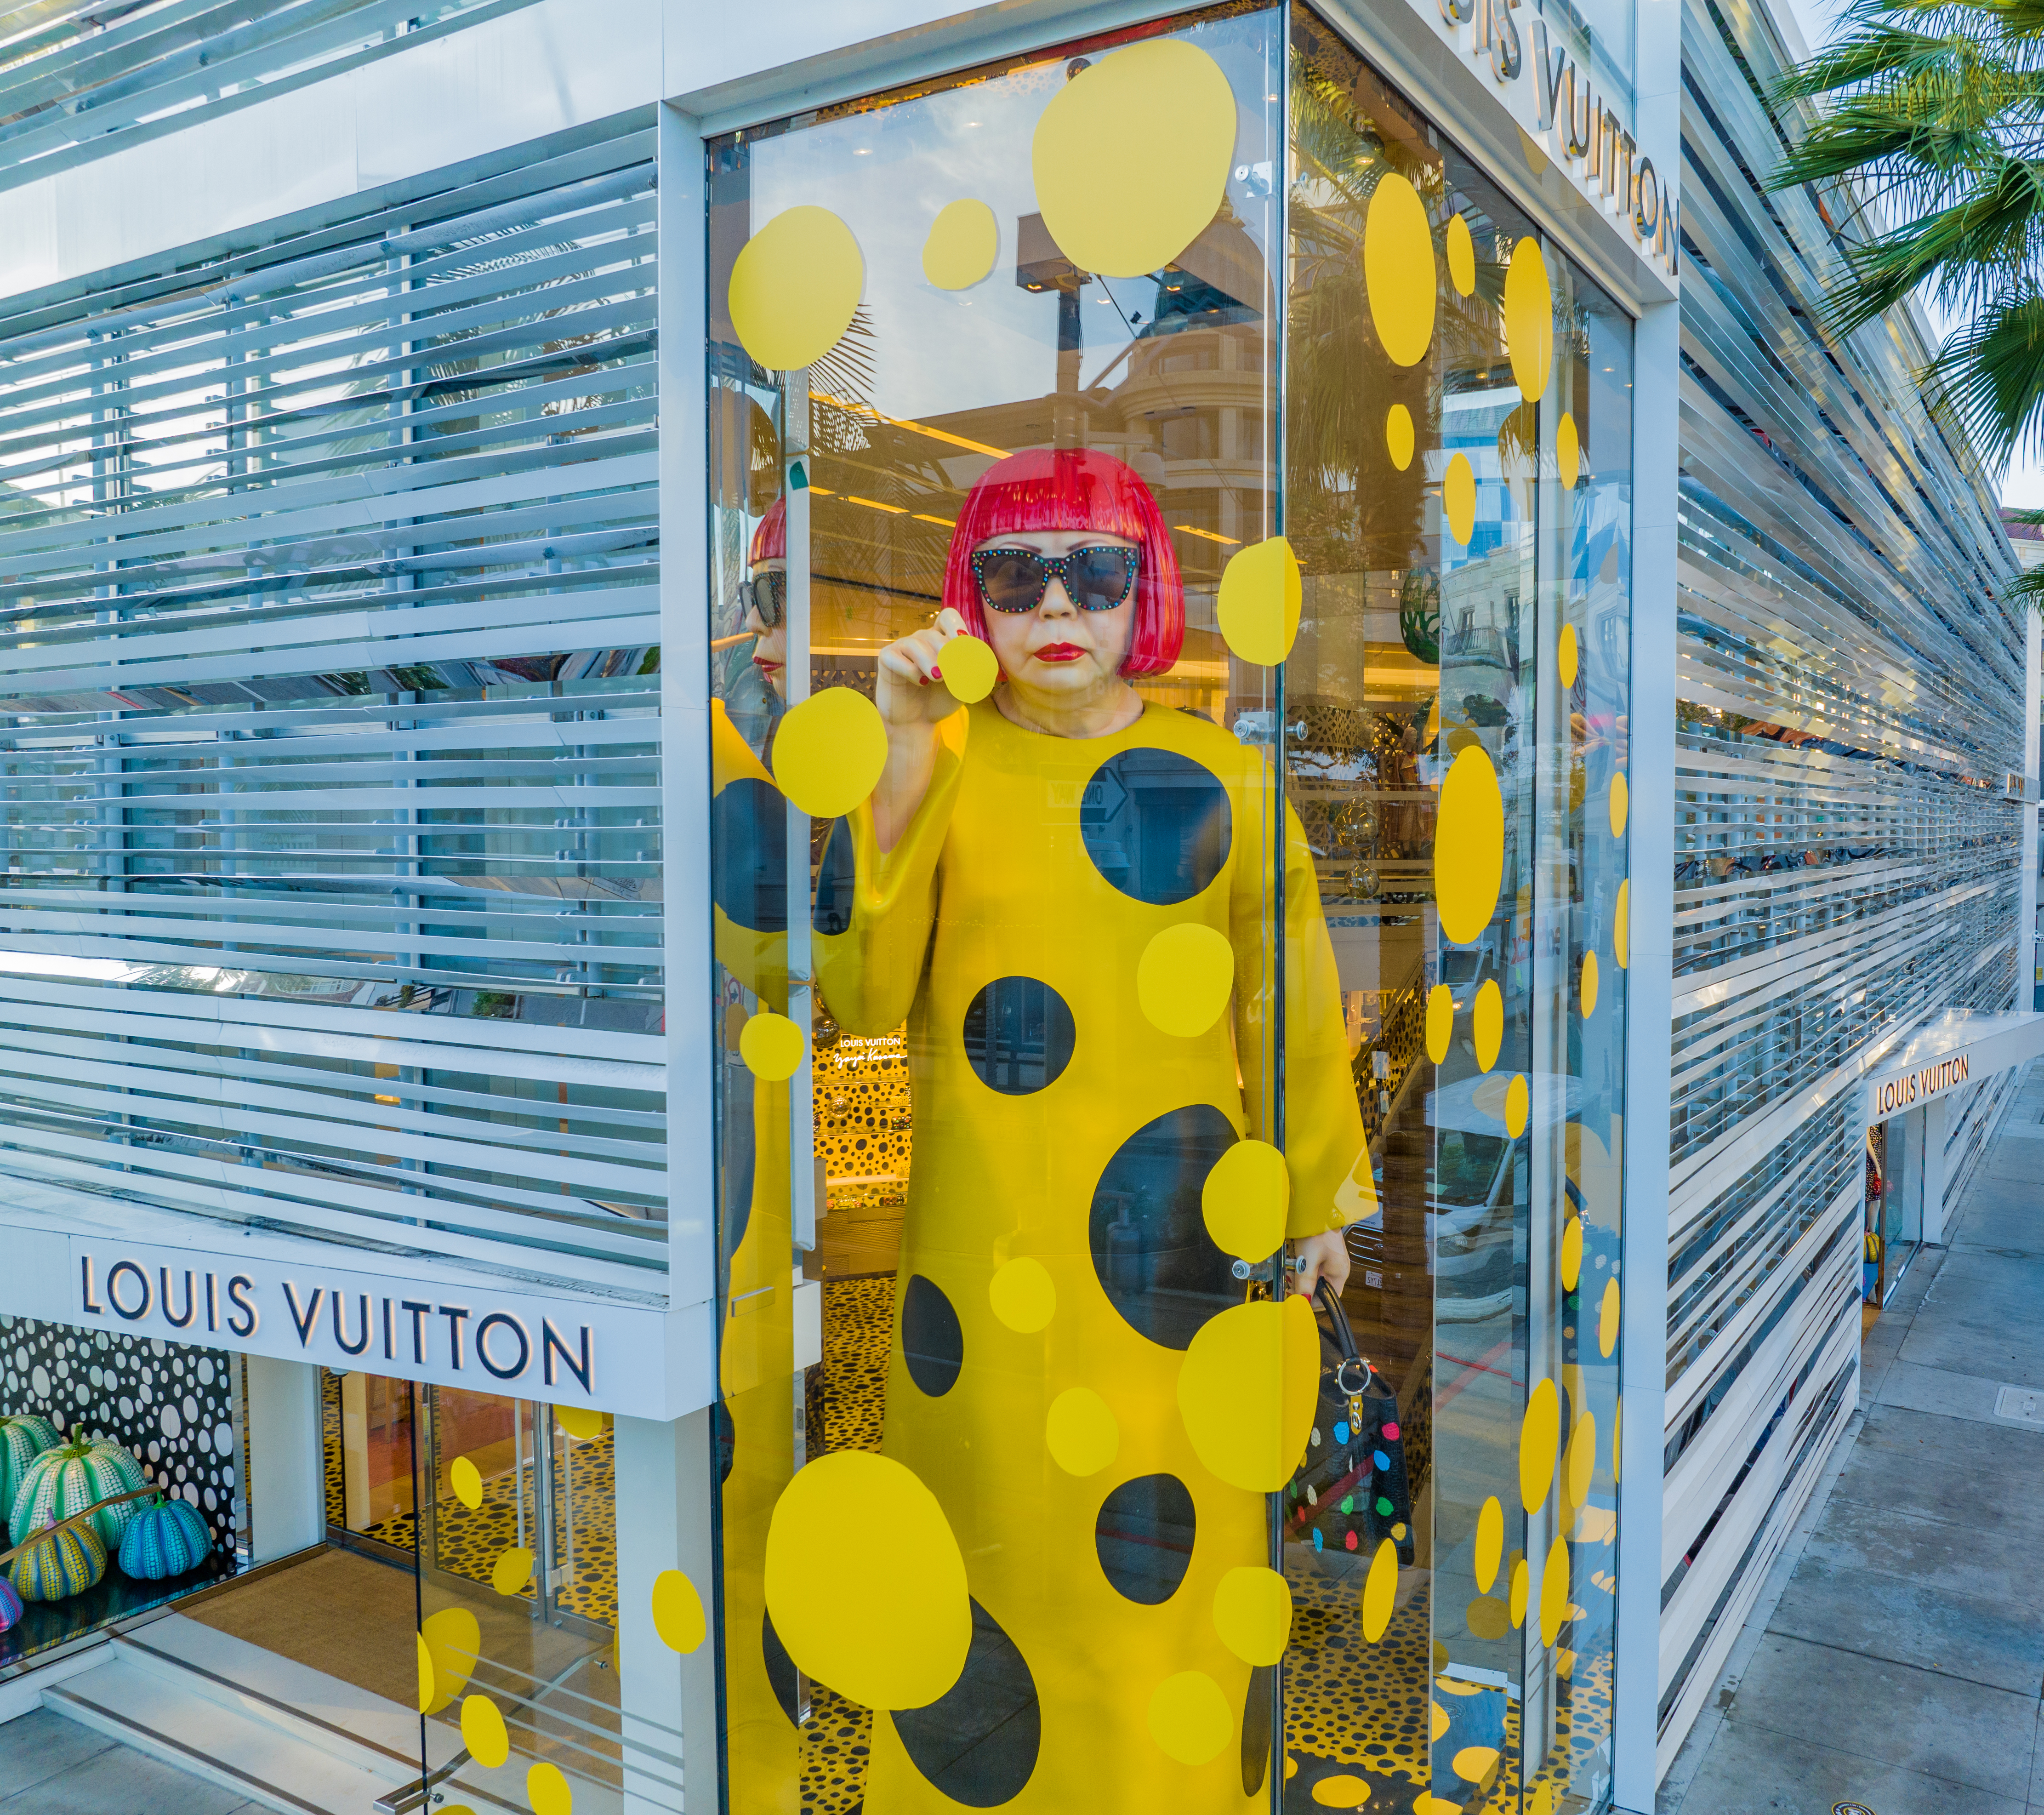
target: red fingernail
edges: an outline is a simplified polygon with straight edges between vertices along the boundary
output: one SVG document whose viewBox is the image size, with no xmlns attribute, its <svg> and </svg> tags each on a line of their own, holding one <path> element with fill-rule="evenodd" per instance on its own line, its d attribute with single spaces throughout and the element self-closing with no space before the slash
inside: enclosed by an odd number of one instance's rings
<svg viewBox="0 0 2044 1815">
<path fill-rule="evenodd" d="M 928 677 L 918 676 L 918 686 L 925 686 L 929 684 Z"/>
<path fill-rule="evenodd" d="M 943 679 L 940 667 L 933 667 L 929 677 L 932 679 Z"/>
</svg>

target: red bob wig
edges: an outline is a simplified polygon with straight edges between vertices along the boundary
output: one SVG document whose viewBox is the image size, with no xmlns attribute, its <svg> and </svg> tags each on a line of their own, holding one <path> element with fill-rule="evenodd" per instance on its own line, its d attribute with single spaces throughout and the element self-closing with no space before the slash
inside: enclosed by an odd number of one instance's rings
<svg viewBox="0 0 2044 1815">
<path fill-rule="evenodd" d="M 755 566 L 767 559 L 786 559 L 786 513 L 785 496 L 777 498 L 753 533 L 747 557 L 748 565 Z"/>
<path fill-rule="evenodd" d="M 959 611 L 972 633 L 984 639 L 987 631 L 970 559 L 976 545 L 1005 533 L 1050 530 L 1092 530 L 1134 540 L 1139 548 L 1132 635 L 1121 674 L 1132 677 L 1162 673 L 1174 666 L 1182 647 L 1185 616 L 1182 583 L 1168 530 L 1151 490 L 1130 467 L 1110 455 L 1089 449 L 1037 449 L 1010 455 L 986 471 L 967 497 L 951 537 L 943 583 L 943 603 Z"/>
</svg>

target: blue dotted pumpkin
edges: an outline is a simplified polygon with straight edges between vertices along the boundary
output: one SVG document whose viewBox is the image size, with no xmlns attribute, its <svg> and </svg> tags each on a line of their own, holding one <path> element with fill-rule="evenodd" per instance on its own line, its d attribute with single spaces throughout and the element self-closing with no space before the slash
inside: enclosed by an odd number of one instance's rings
<svg viewBox="0 0 2044 1815">
<path fill-rule="evenodd" d="M 159 1499 L 138 1504 L 140 1509 L 121 1538 L 117 1561 L 122 1572 L 133 1579 L 152 1581 L 180 1575 L 198 1567 L 211 1553 L 212 1536 L 204 1517 L 184 1499 Z"/>
<path fill-rule="evenodd" d="M 10 1533 L 17 1544 L 48 1525 L 71 1517 L 100 1500 L 148 1485 L 146 1476 L 133 1455 L 119 1444 L 79 1440 L 44 1452 L 30 1463 L 9 1509 Z M 117 1548 L 122 1534 L 136 1515 L 136 1502 L 130 1501 L 104 1508 L 93 1515 L 91 1524 L 103 1548 Z"/>
<path fill-rule="evenodd" d="M 38 1455 L 61 1444 L 61 1436 L 49 1419 L 37 1414 L 0 1416 L 0 1510 L 10 1509 L 27 1470 Z"/>
<path fill-rule="evenodd" d="M 89 1522 L 47 1532 L 25 1544 L 9 1567 L 9 1579 L 24 1601 L 56 1602 L 79 1594 L 97 1584 L 105 1575 L 108 1560 L 106 1549 Z"/>
<path fill-rule="evenodd" d="M 6 1576 L 0 1576 L 0 1633 L 11 1629 L 22 1617 L 24 1604 L 21 1595 Z"/>
</svg>

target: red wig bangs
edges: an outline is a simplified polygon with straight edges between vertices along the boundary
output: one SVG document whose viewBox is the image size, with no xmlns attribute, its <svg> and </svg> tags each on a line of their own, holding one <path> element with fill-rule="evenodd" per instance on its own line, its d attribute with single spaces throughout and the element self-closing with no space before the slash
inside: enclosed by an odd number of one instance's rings
<svg viewBox="0 0 2044 1815">
<path fill-rule="evenodd" d="M 1164 673 L 1176 663 L 1182 646 L 1185 615 L 1182 583 L 1168 530 L 1151 491 L 1128 465 L 1095 449 L 1031 449 L 1008 456 L 988 470 L 969 493 L 950 541 L 942 602 L 959 612 L 970 633 L 984 639 L 987 630 L 969 557 L 978 544 L 1005 533 L 1047 530 L 1093 530 L 1135 540 L 1139 549 L 1132 639 L 1120 672 L 1129 678 Z"/>
<path fill-rule="evenodd" d="M 747 558 L 748 565 L 754 566 L 769 559 L 786 559 L 786 513 L 785 497 L 778 497 L 753 533 Z"/>
</svg>

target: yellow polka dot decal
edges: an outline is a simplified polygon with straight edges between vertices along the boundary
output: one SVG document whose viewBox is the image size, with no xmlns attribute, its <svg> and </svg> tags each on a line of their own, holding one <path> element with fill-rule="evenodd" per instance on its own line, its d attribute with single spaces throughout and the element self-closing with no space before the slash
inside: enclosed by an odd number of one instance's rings
<svg viewBox="0 0 2044 1815">
<path fill-rule="evenodd" d="M 1474 529 L 1476 500 L 1475 479 L 1473 467 L 1466 455 L 1458 452 L 1450 459 L 1443 481 L 1442 505 L 1450 536 L 1456 543 L 1465 545 L 1470 542 Z"/>
<path fill-rule="evenodd" d="M 471 1510 L 478 1509 L 482 1501 L 483 1486 L 480 1474 L 473 1461 L 466 1455 L 455 1458 L 449 1468 L 449 1482 L 454 1494 L 463 1505 Z"/>
<path fill-rule="evenodd" d="M 1113 1461 L 1120 1444 L 1119 1422 L 1106 1402 L 1093 1390 L 1082 1386 L 1065 1390 L 1051 1402 L 1046 1420 L 1046 1443 L 1055 1463 L 1067 1473 L 1082 1478 L 1095 1474 Z"/>
<path fill-rule="evenodd" d="M 1500 989 L 1495 979 L 1487 979 L 1477 990 L 1472 1018 L 1472 1032 L 1479 1069 L 1486 1074 L 1494 1068 L 1500 1053 L 1504 1028 L 1503 999 Z"/>
<path fill-rule="evenodd" d="M 1505 1603 L 1490 1595 L 1481 1595 L 1470 1602 L 1464 1617 L 1470 1632 L 1480 1639 L 1493 1640 L 1503 1638 L 1511 1628 Z"/>
<path fill-rule="evenodd" d="M 1148 1709 L 1148 1724 L 1151 1735 L 1160 1748 L 1176 1761 L 1192 1767 L 1205 1764 L 1220 1755 L 1234 1738 L 1233 1715 L 1228 1699 L 1215 1681 L 1204 1673 L 1191 1670 L 1168 1677 L 1153 1691 Z"/>
<path fill-rule="evenodd" d="M 1366 1641 L 1374 1644 L 1382 1638 L 1394 1609 L 1398 1579 L 1398 1564 L 1396 1544 L 1388 1539 L 1380 1541 L 1366 1578 L 1361 1600 L 1363 1633 Z"/>
<path fill-rule="evenodd" d="M 1482 1784 L 1496 1767 L 1500 1755 L 1497 1748 L 1481 1745 L 1462 1748 L 1454 1755 L 1451 1767 L 1456 1775 L 1473 1784 Z"/>
<path fill-rule="evenodd" d="M 1512 1565 L 1509 1587 L 1509 1610 L 1512 1627 L 1516 1628 L 1523 1624 L 1527 1613 L 1530 1582 L 1530 1573 L 1524 1559 L 1521 1557 L 1515 1559 Z"/>
<path fill-rule="evenodd" d="M 1584 953 L 1581 967 L 1580 990 L 1582 1015 L 1586 1021 L 1593 1015 L 1597 1002 L 1600 979 L 1597 957 L 1594 952 Z"/>
<path fill-rule="evenodd" d="M 1583 1231 L 1581 1217 L 1570 1216 L 1565 1224 L 1560 1245 L 1559 1268 L 1562 1285 L 1565 1292 L 1574 1292 L 1579 1279 L 1582 1253 Z"/>
<path fill-rule="evenodd" d="M 1502 1555 L 1504 1530 L 1502 1506 L 1495 1495 L 1487 1498 L 1480 1510 L 1473 1545 L 1474 1578 L 1479 1590 L 1488 1594 L 1496 1578 Z"/>
<path fill-rule="evenodd" d="M 529 1767 L 526 1779 L 526 1794 L 535 1815 L 572 1815 L 572 1791 L 566 1777 L 555 1765 L 543 1761 Z"/>
<path fill-rule="evenodd" d="M 1453 1036 L 1454 1005 L 1451 989 L 1445 984 L 1437 984 L 1430 990 L 1426 1003 L 1424 1031 L 1426 1049 L 1430 1059 L 1437 1065 L 1445 1061 Z"/>
<path fill-rule="evenodd" d="M 1551 1646 L 1555 1644 L 1569 1609 L 1569 1555 L 1566 1538 L 1557 1537 L 1550 1548 L 1543 1572 L 1541 1588 L 1540 1629 L 1543 1644 Z"/>
<path fill-rule="evenodd" d="M 1318 1328 L 1307 1301 L 1294 1294 L 1281 1302 L 1262 1302 L 1235 1305 L 1209 1319 L 1194 1336 L 1181 1367 L 1177 1392 L 1180 1413 L 1195 1453 L 1207 1469 L 1228 1484 L 1254 1493 L 1275 1492 L 1288 1482 L 1304 1451 L 1316 1404 L 1319 1349 Z"/>
<path fill-rule="evenodd" d="M 1598 1340 L 1600 1354 L 1607 1359 L 1613 1353 L 1619 1331 L 1621 1304 L 1621 1294 L 1617 1279 L 1608 1279 L 1600 1301 L 1599 1316 Z"/>
<path fill-rule="evenodd" d="M 1339 1772 L 1324 1778 L 1315 1782 L 1311 1793 L 1314 1802 L 1323 1807 L 1347 1809 L 1361 1809 L 1370 1801 L 1370 1785 L 1360 1777 Z"/>
<path fill-rule="evenodd" d="M 428 1711 L 433 1705 L 436 1689 L 435 1672 L 432 1653 L 423 1633 L 416 1633 L 418 1705 L 421 1712 Z"/>
<path fill-rule="evenodd" d="M 828 687 L 793 707 L 782 721 L 773 750 L 774 773 L 781 788 L 797 809 L 816 818 L 842 817 L 870 796 L 886 765 L 889 744 L 885 726 L 874 703 L 848 687 Z"/>
<path fill-rule="evenodd" d="M 1045 225 L 1062 252 L 1079 269 L 1112 277 L 1146 276 L 1172 261 L 1212 222 L 1222 202 L 1236 135 L 1237 110 L 1227 79 L 1211 56 L 1188 42 L 1159 37 L 1134 44 L 1101 57 L 1058 90 L 1039 117 L 1031 148 L 1035 190 Z"/>
<path fill-rule="evenodd" d="M 827 209 L 805 205 L 784 210 L 754 234 L 734 261 L 728 292 L 731 323 L 746 349 L 761 366 L 776 371 L 807 367 L 828 354 L 848 329 L 860 298 L 864 279 L 863 261 L 855 239 L 844 222 Z"/>
<path fill-rule="evenodd" d="M 1504 806 L 1496 770 L 1486 750 L 1473 744 L 1457 755 L 1442 786 L 1433 858 L 1435 887 L 1443 935 L 1454 944 L 1471 944 L 1481 936 L 1495 912 L 1504 874 Z"/>
<path fill-rule="evenodd" d="M 1206 1033 L 1220 1017 L 1234 985 L 1234 953 L 1226 936 L 1204 923 L 1187 922 L 1166 928 L 1150 940 L 1138 963 L 1135 981 L 1138 1002 L 1146 1017 L 1161 1032 L 1179 1038 L 1193 1038 Z"/>
<path fill-rule="evenodd" d="M 1403 403 L 1393 403 L 1387 413 L 1385 434 L 1387 451 L 1395 467 L 1401 472 L 1409 467 L 1414 454 L 1416 444 L 1415 427 L 1409 411 Z"/>
<path fill-rule="evenodd" d="M 464 1606 L 450 1606 L 427 1616 L 421 1627 L 425 1650 L 428 1657 L 432 1680 L 431 1694 L 424 1712 L 437 1713 L 452 1703 L 463 1692 L 476 1664 L 481 1647 L 480 1626 L 476 1614 Z"/>
<path fill-rule="evenodd" d="M 999 663 L 988 643 L 968 633 L 962 633 L 949 639 L 943 647 L 938 663 L 944 684 L 953 696 L 966 705 L 977 702 L 991 693 L 998 679 Z"/>
<path fill-rule="evenodd" d="M 1623 837 L 1629 815 L 1629 785 L 1623 771 L 1614 773 L 1611 785 L 1608 806 L 1608 821 L 1612 836 L 1616 839 Z"/>
<path fill-rule="evenodd" d="M 1053 1278 L 1040 1261 L 1026 1256 L 1009 1260 L 996 1271 L 989 1285 L 989 1303 L 997 1320 L 1009 1329 L 1027 1335 L 1046 1328 L 1056 1313 L 1057 1295 Z"/>
<path fill-rule="evenodd" d="M 669 1569 L 657 1575 L 651 1594 L 651 1610 L 655 1629 L 663 1643 L 679 1654 L 690 1654 L 702 1643 L 706 1633 L 706 1615 L 700 1595 L 689 1576 L 679 1570 Z"/>
<path fill-rule="evenodd" d="M 1450 277 L 1457 294 L 1466 297 L 1473 293 L 1476 275 L 1475 255 L 1472 236 L 1465 217 L 1459 212 L 1450 218 L 1444 233 L 1445 249 Z"/>
<path fill-rule="evenodd" d="M 1513 377 L 1525 399 L 1535 402 L 1544 396 L 1551 374 L 1554 339 L 1552 291 L 1542 251 L 1537 240 L 1530 235 L 1520 240 L 1513 249 L 1504 286 L 1504 321 Z"/>
<path fill-rule="evenodd" d="M 855 1702 L 875 1709 L 925 1706 L 951 1690 L 962 1671 L 973 1630 L 964 1563 L 955 1536 L 936 1498 L 912 1471 L 893 1459 L 859 1450 L 830 1452 L 799 1470 L 781 1494 L 769 1526 L 764 1564 L 765 1599 L 775 1629 L 795 1665 Z"/>
<path fill-rule="evenodd" d="M 1558 670 L 1563 688 L 1573 689 L 1579 667 L 1579 645 L 1577 633 L 1573 625 L 1564 624 L 1558 637 Z"/>
<path fill-rule="evenodd" d="M 1626 969 L 1629 963 L 1629 879 L 1619 883 L 1614 913 L 1613 931 L 1614 955 L 1619 968 Z"/>
<path fill-rule="evenodd" d="M 806 1050 L 804 1036 L 799 1025 L 789 1017 L 769 1011 L 748 1017 L 740 1035 L 740 1056 L 755 1075 L 769 1082 L 790 1079 L 801 1065 Z"/>
<path fill-rule="evenodd" d="M 1229 650 L 1243 660 L 1269 667 L 1282 662 L 1289 654 L 1298 629 L 1303 598 L 1301 571 L 1287 540 L 1280 535 L 1235 551 L 1224 568 L 1216 604 L 1216 621 Z"/>
<path fill-rule="evenodd" d="M 1579 480 L 1581 469 L 1581 449 L 1577 430 L 1572 413 L 1564 411 L 1556 432 L 1556 458 L 1558 478 L 1565 490 L 1572 490 Z"/>
<path fill-rule="evenodd" d="M 1508 1136 L 1515 1140 L 1523 1133 L 1527 1125 L 1530 1112 L 1530 1094 L 1527 1080 L 1522 1073 L 1513 1076 L 1506 1087 L 1504 1119 Z"/>
<path fill-rule="evenodd" d="M 1596 1444 L 1596 1427 L 1593 1413 L 1584 1412 L 1571 1437 L 1566 1454 L 1564 1470 L 1568 1503 L 1571 1508 L 1581 1508 L 1588 1503 L 1593 1475 Z"/>
<path fill-rule="evenodd" d="M 998 253 L 998 227 L 993 212 L 984 202 L 969 198 L 952 201 L 939 211 L 928 234 L 922 255 L 922 266 L 926 279 L 939 290 L 961 290 L 982 282 L 992 271 Z"/>
<path fill-rule="evenodd" d="M 1226 1151 L 1209 1171 L 1201 1193 L 1203 1217 L 1209 1236 L 1223 1252 L 1255 1263 L 1269 1259 L 1282 1243 L 1291 1196 L 1290 1179 L 1282 1152 L 1268 1143 L 1252 1139 L 1239 1141 Z"/>
<path fill-rule="evenodd" d="M 508 1547 L 493 1563 L 490 1579 L 493 1590 L 500 1595 L 510 1596 L 520 1594 L 532 1579 L 535 1560 L 532 1551 L 523 1547 Z"/>
<path fill-rule="evenodd" d="M 1559 1412 L 1558 1391 L 1553 1380 L 1543 1379 L 1531 1390 L 1523 1419 L 1519 1456 L 1520 1481 L 1522 1503 L 1527 1513 L 1536 1511 L 1544 1501 L 1554 1474 L 1559 1438 Z"/>
<path fill-rule="evenodd" d="M 1429 1741 L 1438 1741 L 1447 1731 L 1451 1724 L 1451 1717 L 1436 1700 L 1429 1699 Z"/>
<path fill-rule="evenodd" d="M 1433 335 L 1437 306 L 1437 284 L 1431 233 L 1425 205 L 1410 181 L 1393 171 L 1381 176 L 1369 203 L 1365 222 L 1363 262 L 1372 323 L 1387 354 L 1399 366 L 1414 366 L 1425 357 Z"/>
<path fill-rule="evenodd" d="M 1412 1806 L 1415 1815 L 1463 1815 L 1463 1805 L 1461 1802 L 1434 1796 L 1431 1792 L 1422 1792 L 1415 1798 Z"/>
<path fill-rule="evenodd" d="M 479 1693 L 467 1695 L 462 1702 L 460 1725 L 463 1742 L 476 1762 L 488 1769 L 499 1768 L 509 1759 L 509 1735 L 500 1710 L 490 1697 Z"/>
<path fill-rule="evenodd" d="M 605 1414 L 592 1407 L 557 1405 L 552 1409 L 555 1422 L 572 1438 L 582 1441 L 593 1440 L 601 1435 L 605 1428 Z"/>
<path fill-rule="evenodd" d="M 1540 1785 L 1527 1806 L 1527 1815 L 1555 1815 L 1558 1793 L 1554 1782 L 1550 1778 Z"/>
<path fill-rule="evenodd" d="M 1291 1590 L 1282 1575 L 1265 1566 L 1244 1566 L 1230 1569 L 1223 1575 L 1215 1591 L 1212 1609 L 1215 1629 L 1230 1652 L 1251 1665 L 1273 1666 L 1280 1660 L 1289 1634 L 1293 1615 Z"/>
</svg>

